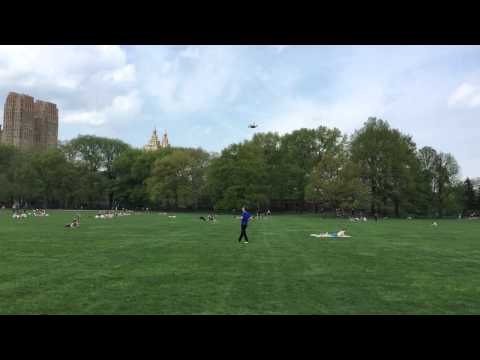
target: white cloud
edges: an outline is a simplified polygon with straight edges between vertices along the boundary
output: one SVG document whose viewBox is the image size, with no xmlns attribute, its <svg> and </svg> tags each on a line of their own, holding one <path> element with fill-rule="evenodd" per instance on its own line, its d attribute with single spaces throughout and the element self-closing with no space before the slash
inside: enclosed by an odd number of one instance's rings
<svg viewBox="0 0 480 360">
<path fill-rule="evenodd" d="M 92 111 L 70 111 L 65 114 L 63 118 L 63 122 L 70 124 L 85 124 L 93 126 L 100 126 L 106 123 L 106 118 L 104 112 Z"/>
<path fill-rule="evenodd" d="M 108 46 L 0 46 L 0 95 L 5 96 L 10 91 L 26 93 L 40 99 L 55 102 L 59 108 L 59 117 L 60 123 L 70 123 L 100 126 L 108 123 L 113 124 L 119 121 L 126 121 L 130 112 L 138 114 L 141 104 L 137 90 L 136 73 L 136 65 L 127 62 L 126 52 L 119 46 Z M 60 125 L 60 137 L 63 131 Z"/>
<path fill-rule="evenodd" d="M 146 94 L 154 98 L 161 111 L 173 113 L 191 113 L 210 110 L 235 100 L 239 94 L 239 84 L 242 80 L 243 73 L 242 62 L 238 59 L 243 47 L 237 46 L 195 46 L 180 50 L 176 48 L 154 47 L 150 48 L 136 47 L 136 56 L 140 64 L 139 69 L 142 84 Z M 154 66 L 151 66 L 153 56 L 155 58 Z"/>
<path fill-rule="evenodd" d="M 263 118 L 259 121 L 264 130 L 276 132 L 283 134 L 302 128 L 316 128 L 320 126 L 334 127 L 338 128 L 345 133 L 351 133 L 357 128 L 361 127 L 363 123 L 371 116 L 380 116 L 385 110 L 385 106 L 381 97 L 373 98 L 368 100 L 364 97 L 359 97 L 340 100 L 334 103 L 324 103 L 310 99 L 299 98 L 288 100 L 273 114 Z"/>
<path fill-rule="evenodd" d="M 141 112 L 142 102 L 138 92 L 134 91 L 126 95 L 117 96 L 113 99 L 111 104 L 103 109 L 90 111 L 67 111 L 63 117 L 64 123 L 77 124 L 84 124 L 94 126 L 102 126 L 114 119 L 116 123 L 130 121 L 135 121 Z"/>
<path fill-rule="evenodd" d="M 451 107 L 461 107 L 474 108 L 480 105 L 480 85 L 473 85 L 470 83 L 465 82 L 458 86 L 455 90 L 451 95 L 448 100 L 448 105 Z"/>
<path fill-rule="evenodd" d="M 136 69 L 134 65 L 133 64 L 129 64 L 120 68 L 112 70 L 112 71 L 106 74 L 105 79 L 106 80 L 111 80 L 118 83 L 128 82 L 132 82 L 136 80 Z"/>
<path fill-rule="evenodd" d="M 116 118 L 125 120 L 140 113 L 142 105 L 142 102 L 138 92 L 134 91 L 126 95 L 118 96 L 114 98 L 111 105 L 106 110 L 106 112 Z"/>
<path fill-rule="evenodd" d="M 126 65 L 126 57 L 122 49 L 117 46 L 0 46 L 0 56 L 3 61 L 0 72 L 0 80 L 4 81 L 6 80 L 15 81 L 15 79 L 23 78 L 36 79 L 45 84 L 56 85 L 66 79 L 71 80 L 76 80 L 77 85 L 83 80 L 87 79 L 92 73 L 119 69 Z"/>
</svg>

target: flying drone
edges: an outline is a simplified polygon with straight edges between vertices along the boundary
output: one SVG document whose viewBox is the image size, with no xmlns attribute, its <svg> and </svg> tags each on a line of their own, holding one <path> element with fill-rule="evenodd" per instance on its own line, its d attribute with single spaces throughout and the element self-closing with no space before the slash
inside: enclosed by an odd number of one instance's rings
<svg viewBox="0 0 480 360">
<path fill-rule="evenodd" d="M 254 129 L 252 128 L 256 128 L 259 126 L 257 124 L 253 123 L 251 123 L 251 125 L 250 123 L 248 127 Z"/>
</svg>

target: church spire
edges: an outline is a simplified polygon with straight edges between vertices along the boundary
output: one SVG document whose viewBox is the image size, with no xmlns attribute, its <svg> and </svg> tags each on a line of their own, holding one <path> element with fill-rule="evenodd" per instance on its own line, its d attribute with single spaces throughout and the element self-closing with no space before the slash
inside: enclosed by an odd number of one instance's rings
<svg viewBox="0 0 480 360">
<path fill-rule="evenodd" d="M 165 130 L 161 143 L 158 137 L 157 131 L 156 127 L 155 127 L 152 133 L 151 137 L 149 141 L 143 148 L 147 151 L 152 151 L 157 150 L 161 148 L 165 148 L 170 146 L 168 138 L 167 131 Z"/>
<path fill-rule="evenodd" d="M 167 131 L 165 130 L 162 140 L 161 147 L 164 148 L 169 146 L 168 136 L 167 135 Z"/>
<path fill-rule="evenodd" d="M 149 143 L 144 146 L 144 149 L 147 150 L 156 150 L 160 148 L 160 142 L 158 139 L 158 137 L 156 127 L 155 127 L 151 136 Z"/>
</svg>

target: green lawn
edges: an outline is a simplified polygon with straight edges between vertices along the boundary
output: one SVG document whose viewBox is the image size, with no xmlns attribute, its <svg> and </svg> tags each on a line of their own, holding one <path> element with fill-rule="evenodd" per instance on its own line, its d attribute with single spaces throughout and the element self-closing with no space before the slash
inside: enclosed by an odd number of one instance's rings
<svg viewBox="0 0 480 360">
<path fill-rule="evenodd" d="M 385 220 L 377 222 L 355 223 L 310 215 L 296 216 L 273 216 L 267 220 L 252 221 L 248 229 L 250 244 L 238 244 L 239 221 L 231 216 L 219 216 L 217 224 L 204 223 L 198 219 L 199 214 L 178 214 L 175 220 L 158 214 L 135 215 L 107 220 L 95 220 L 90 212 L 82 212 L 81 228 L 67 229 L 62 226 L 71 220 L 75 212 L 51 212 L 49 217 L 12 220 L 10 211 L 0 211 L 0 314 L 338 314 L 480 314 L 480 221 L 456 220 L 440 220 L 437 229 L 430 226 L 433 220 Z M 317 239 L 308 234 L 337 230 L 344 225 L 353 237 L 346 239 Z"/>
</svg>

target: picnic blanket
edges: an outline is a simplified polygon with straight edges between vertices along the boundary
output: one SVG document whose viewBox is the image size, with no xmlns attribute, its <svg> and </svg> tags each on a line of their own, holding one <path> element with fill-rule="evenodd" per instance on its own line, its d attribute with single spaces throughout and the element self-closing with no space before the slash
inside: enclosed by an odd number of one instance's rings
<svg viewBox="0 0 480 360">
<path fill-rule="evenodd" d="M 314 237 L 321 238 L 337 238 L 335 237 L 342 238 L 348 238 L 352 237 L 348 235 L 340 236 L 336 236 L 329 234 L 311 234 L 309 235 Z"/>
</svg>

